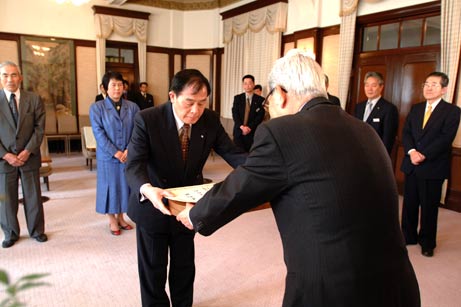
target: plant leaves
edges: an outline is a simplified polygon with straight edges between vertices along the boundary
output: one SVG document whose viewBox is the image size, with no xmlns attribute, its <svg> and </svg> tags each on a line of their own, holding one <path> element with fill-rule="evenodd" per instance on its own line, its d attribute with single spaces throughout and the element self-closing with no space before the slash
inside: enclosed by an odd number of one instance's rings
<svg viewBox="0 0 461 307">
<path fill-rule="evenodd" d="M 31 288 L 35 287 L 44 286 L 48 286 L 51 284 L 44 282 L 28 282 L 23 284 L 18 287 L 17 288 L 17 292 Z"/>
<path fill-rule="evenodd" d="M 18 280 L 18 282 L 28 280 L 33 280 L 42 278 L 51 274 L 47 273 L 42 273 L 40 274 L 32 274 L 26 275 L 22 277 Z"/>
<path fill-rule="evenodd" d="M 9 283 L 9 279 L 8 275 L 5 270 L 0 270 L 0 282 L 6 285 L 10 284 Z"/>
</svg>

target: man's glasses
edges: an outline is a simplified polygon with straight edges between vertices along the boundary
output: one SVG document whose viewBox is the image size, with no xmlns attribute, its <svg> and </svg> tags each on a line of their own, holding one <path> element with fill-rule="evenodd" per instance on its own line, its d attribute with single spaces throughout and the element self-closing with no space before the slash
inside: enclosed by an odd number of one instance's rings
<svg viewBox="0 0 461 307">
<path fill-rule="evenodd" d="M 426 82 L 422 84 L 422 87 L 425 88 L 437 88 L 441 87 L 441 84 L 437 83 L 430 83 Z"/>
<path fill-rule="evenodd" d="M 271 89 L 267 95 L 264 102 L 264 107 L 266 107 L 266 109 L 269 105 L 269 99 L 270 97 L 273 93 L 275 89 L 275 87 Z M 287 90 L 282 87 L 280 87 L 283 92 L 287 93 Z"/>
</svg>

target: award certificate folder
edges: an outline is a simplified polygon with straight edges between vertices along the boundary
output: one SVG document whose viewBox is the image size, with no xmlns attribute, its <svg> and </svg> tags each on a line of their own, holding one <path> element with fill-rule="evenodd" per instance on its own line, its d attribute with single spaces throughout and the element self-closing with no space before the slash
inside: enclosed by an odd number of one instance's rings
<svg viewBox="0 0 461 307">
<path fill-rule="evenodd" d="M 175 195 L 173 196 L 166 197 L 169 201 L 169 206 L 170 212 L 174 215 L 176 215 L 186 207 L 186 203 L 195 203 L 203 197 L 203 195 L 211 189 L 215 183 L 209 183 L 205 184 L 199 185 L 165 189 Z"/>
</svg>

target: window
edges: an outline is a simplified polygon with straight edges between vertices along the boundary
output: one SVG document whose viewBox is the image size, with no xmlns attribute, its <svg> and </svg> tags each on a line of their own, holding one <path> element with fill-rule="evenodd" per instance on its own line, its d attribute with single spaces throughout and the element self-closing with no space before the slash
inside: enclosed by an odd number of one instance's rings
<svg viewBox="0 0 461 307">
<path fill-rule="evenodd" d="M 110 47 L 106 48 L 106 62 L 115 63 L 122 63 L 133 64 L 134 62 L 134 54 L 133 50 L 129 49 L 113 48 L 108 48 Z"/>
<path fill-rule="evenodd" d="M 441 21 L 440 16 L 431 16 L 429 17 L 403 20 L 399 22 L 389 23 L 385 23 L 378 25 L 369 26 L 364 28 L 362 40 L 362 52 L 394 49 L 425 46 L 430 45 L 435 45 L 440 44 Z"/>
</svg>

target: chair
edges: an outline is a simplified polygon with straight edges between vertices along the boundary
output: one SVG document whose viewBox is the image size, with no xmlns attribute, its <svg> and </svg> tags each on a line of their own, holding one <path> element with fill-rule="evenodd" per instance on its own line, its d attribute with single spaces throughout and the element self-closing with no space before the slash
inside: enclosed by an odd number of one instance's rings
<svg viewBox="0 0 461 307">
<path fill-rule="evenodd" d="M 49 184 L 49 178 L 48 178 L 52 173 L 53 171 L 51 163 L 52 161 L 51 157 L 49 156 L 48 141 L 47 137 L 45 136 L 44 136 L 40 147 L 41 159 L 41 166 L 39 172 L 40 177 L 43 177 L 43 180 L 46 185 L 47 189 L 47 191 L 50 191 Z"/>
<path fill-rule="evenodd" d="M 89 168 L 91 172 L 93 168 L 93 159 L 96 159 L 96 141 L 91 126 L 83 126 L 82 128 L 81 135 L 82 153 L 83 155 L 86 159 L 86 165 L 91 167 Z"/>
</svg>

